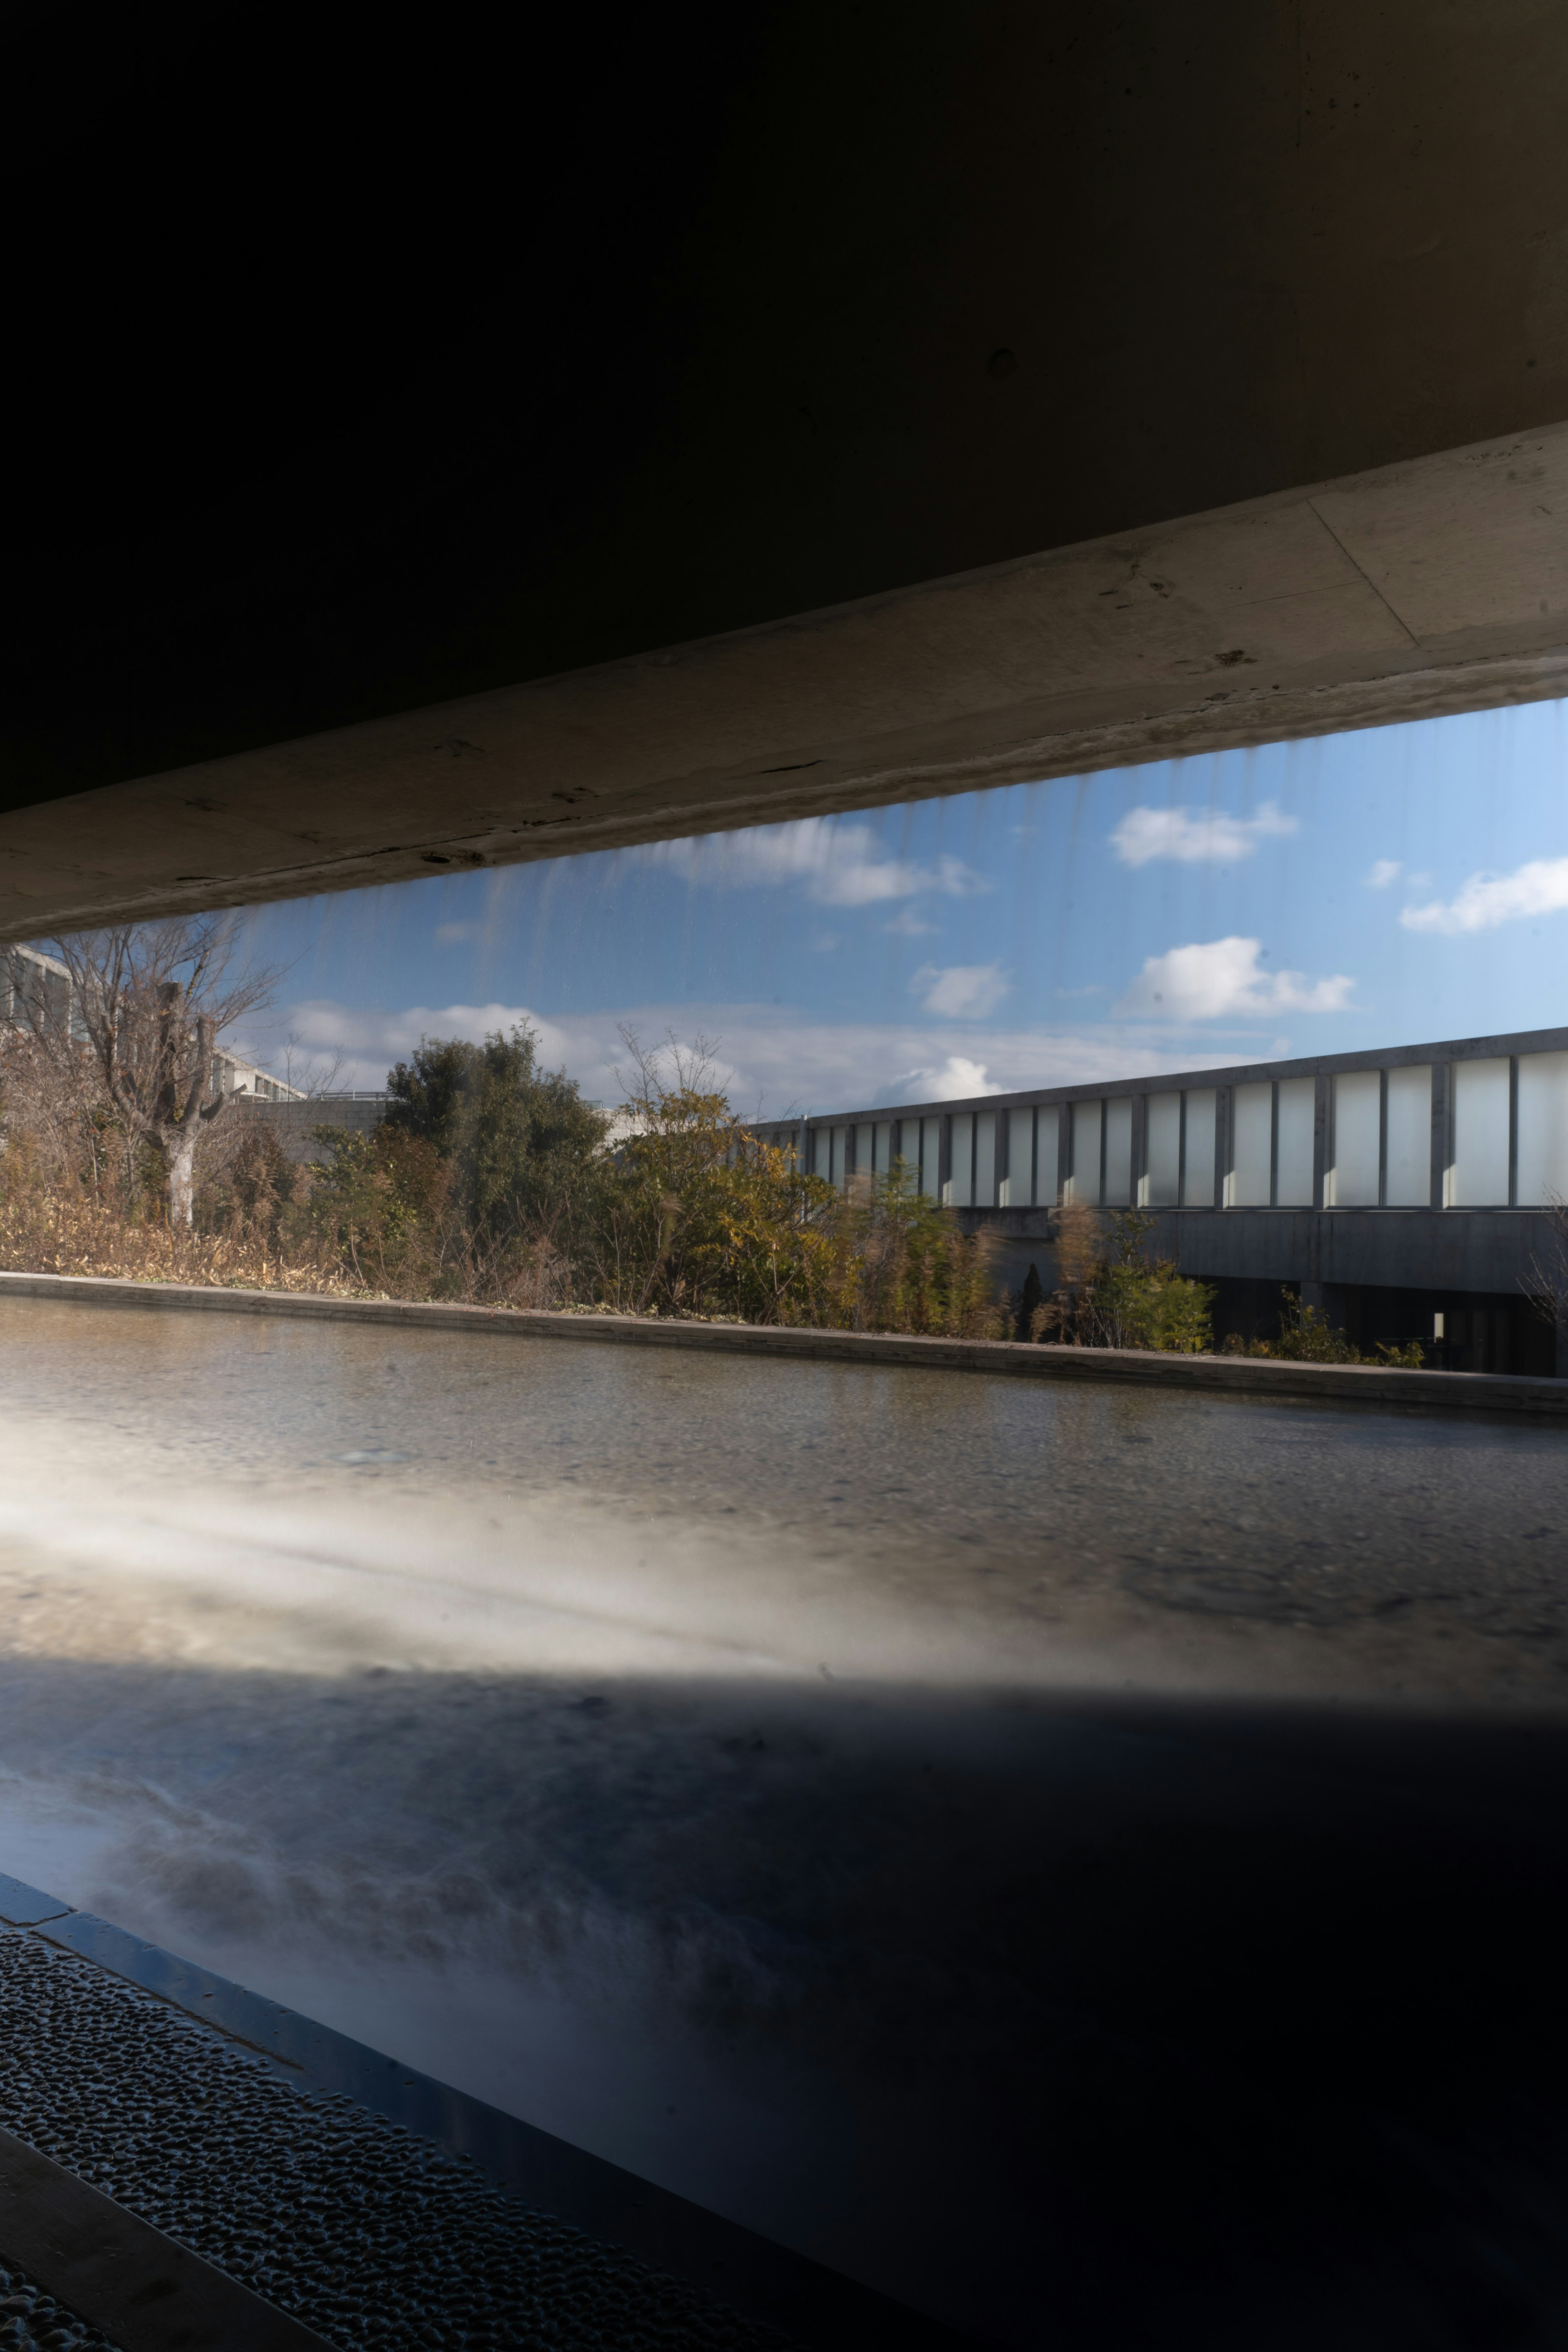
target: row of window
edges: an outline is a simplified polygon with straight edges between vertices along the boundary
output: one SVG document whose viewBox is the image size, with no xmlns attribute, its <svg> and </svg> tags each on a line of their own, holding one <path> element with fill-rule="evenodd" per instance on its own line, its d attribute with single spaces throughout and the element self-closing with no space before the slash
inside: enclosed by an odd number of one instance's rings
<svg viewBox="0 0 1568 2352">
<path fill-rule="evenodd" d="M 1072 1101 L 1007 1112 L 970 1112 L 814 1128 L 806 1134 L 810 1170 L 842 1186 L 855 1174 L 883 1174 L 900 1158 L 927 1194 L 954 1207 L 1051 1205 L 1066 1198 L 1096 1206 L 1312 1207 L 1318 1151 L 1319 1080 L 1310 1076 Z M 1323 1083 L 1323 1208 L 1538 1207 L 1568 1198 L 1568 1053 L 1555 1052 L 1337 1074 Z"/>
</svg>

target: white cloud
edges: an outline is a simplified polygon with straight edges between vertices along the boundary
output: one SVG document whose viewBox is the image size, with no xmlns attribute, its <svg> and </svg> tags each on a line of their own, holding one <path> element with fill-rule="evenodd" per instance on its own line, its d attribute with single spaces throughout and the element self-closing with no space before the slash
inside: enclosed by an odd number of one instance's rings
<svg viewBox="0 0 1568 2352">
<path fill-rule="evenodd" d="M 1384 889 L 1397 879 L 1404 870 L 1402 860 L 1378 859 L 1363 877 L 1365 887 L 1374 889 Z"/>
<path fill-rule="evenodd" d="M 502 1003 L 374 1010 L 317 1000 L 281 1007 L 268 1030 L 254 1025 L 245 1046 L 268 1067 L 281 1062 L 284 1040 L 291 1036 L 315 1058 L 343 1057 L 335 1086 L 379 1089 L 393 1061 L 405 1058 L 423 1036 L 472 1038 L 529 1020 L 540 1033 L 542 1057 L 548 1067 L 564 1066 L 591 1099 L 619 1100 L 616 1071 L 627 1064 L 618 1027 L 624 1022 L 652 1044 L 672 1030 L 685 1040 L 700 1034 L 717 1041 L 720 1076 L 739 1108 L 781 1116 L 795 1108 L 847 1108 L 1058 1085 L 1092 1085 L 1110 1079 L 1215 1066 L 1236 1055 L 1173 1046 L 1163 1035 L 978 1024 L 963 1032 L 963 1055 L 952 1053 L 952 1033 L 937 1022 L 836 1023 L 805 1017 L 795 1008 L 755 1004 L 657 1003 L 547 1018 Z"/>
<path fill-rule="evenodd" d="M 934 934 L 941 927 L 915 906 L 904 906 L 891 919 L 882 926 L 884 931 L 894 936 L 913 937 Z"/>
<path fill-rule="evenodd" d="M 906 1099 L 917 1101 L 953 1100 L 997 1094 L 1005 1090 L 1001 1084 L 989 1078 L 987 1066 L 963 1055 L 952 1055 L 938 1068 L 919 1068 L 907 1073 L 896 1082 L 898 1092 Z"/>
<path fill-rule="evenodd" d="M 995 963 L 940 968 L 928 964 L 916 972 L 910 984 L 912 991 L 921 995 L 924 1010 L 939 1017 L 970 1019 L 988 1016 L 1009 992 L 1009 984 Z"/>
<path fill-rule="evenodd" d="M 993 886 L 956 857 L 944 854 L 928 866 L 888 856 L 871 825 L 811 817 L 775 825 L 649 845 L 626 854 L 638 861 L 665 868 L 691 882 L 719 888 L 766 887 L 804 880 L 812 898 L 826 905 L 856 907 L 910 898 L 927 891 L 959 898 L 979 895 Z"/>
<path fill-rule="evenodd" d="M 1253 855 L 1261 839 L 1291 835 L 1299 830 L 1297 819 L 1280 812 L 1273 802 L 1264 802 L 1252 818 L 1240 818 L 1215 809 L 1136 807 L 1126 814 L 1109 838 L 1121 862 L 1136 867 L 1159 859 L 1190 862 L 1234 863 Z"/>
<path fill-rule="evenodd" d="M 1508 922 L 1568 909 L 1568 856 L 1555 859 L 1529 861 L 1506 877 L 1478 873 L 1468 877 L 1451 901 L 1407 907 L 1401 911 L 1400 923 L 1413 930 L 1456 935 L 1494 928 Z"/>
<path fill-rule="evenodd" d="M 1347 1009 L 1354 981 L 1342 974 L 1310 982 L 1302 973 L 1284 971 L 1268 973 L 1260 969 L 1260 941 L 1234 936 L 1210 942 L 1185 945 L 1148 960 L 1115 1010 L 1120 1016 L 1184 1022 L 1282 1012 L 1331 1013 Z"/>
</svg>

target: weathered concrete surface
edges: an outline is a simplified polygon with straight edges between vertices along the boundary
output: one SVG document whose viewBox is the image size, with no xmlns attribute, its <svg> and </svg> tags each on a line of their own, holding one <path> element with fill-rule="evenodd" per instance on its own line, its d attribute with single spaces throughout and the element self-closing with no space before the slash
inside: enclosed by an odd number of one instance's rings
<svg viewBox="0 0 1568 2352">
<path fill-rule="evenodd" d="M 1151 1220 L 1149 1245 L 1154 1255 L 1174 1259 L 1184 1273 L 1202 1280 L 1229 1279 L 1386 1286 L 1417 1291 L 1504 1293 L 1526 1299 L 1544 1287 L 1552 1243 L 1549 1212 L 1524 1210 L 1483 1211 L 1247 1209 L 1160 1209 L 1139 1212 Z M 1029 1246 L 1042 1253 L 1053 1244 L 1054 1211 L 1039 1208 L 953 1211 L 963 1230 L 997 1234 L 1015 1251 Z"/>
<path fill-rule="evenodd" d="M 1561 541 L 1536 436 L 1568 415 L 1568 16 L 1538 0 L 1436 9 L 1426 0 L 1079 9 L 792 1 L 713 19 L 700 7 L 552 20 L 548 68 L 532 30 L 436 35 L 404 55 L 319 33 L 305 65 L 281 39 L 244 52 L 39 17 L 15 37 L 10 286 L 28 367 L 16 375 L 0 808 L 56 813 L 0 833 L 0 929 L 394 878 L 434 858 L 512 857 L 1552 691 L 1563 631 L 1541 541 Z M 1244 503 L 1371 473 L 1373 484 L 1257 510 Z"/>
<path fill-rule="evenodd" d="M 683 1321 L 605 1314 L 502 1309 L 59 1276 L 2 1273 L 0 1294 L 153 1309 L 199 1309 L 470 1333 L 494 1333 L 799 1360 L 890 1365 L 1237 1394 L 1568 1417 L 1568 1380 L 1453 1373 L 1031 1344 Z"/>
<path fill-rule="evenodd" d="M 814 614 L 155 776 L 0 815 L 0 936 L 28 937 L 106 918 L 230 905 L 711 830 L 1568 693 L 1568 425 L 1053 551 Z"/>
</svg>

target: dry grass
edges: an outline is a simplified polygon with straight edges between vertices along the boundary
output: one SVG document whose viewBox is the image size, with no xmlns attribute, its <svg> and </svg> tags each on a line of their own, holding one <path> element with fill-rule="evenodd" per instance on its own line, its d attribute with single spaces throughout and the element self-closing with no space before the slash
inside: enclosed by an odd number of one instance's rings
<svg viewBox="0 0 1568 2352">
<path fill-rule="evenodd" d="M 179 1283 L 351 1296 L 374 1295 L 353 1271 L 331 1263 L 317 1249 L 271 1243 L 266 1233 L 250 1229 L 218 1233 L 174 1230 L 163 1223 L 127 1217 L 111 1202 L 83 1193 L 73 1197 L 41 1185 L 12 1182 L 0 1189 L 0 1269 L 166 1283 Z"/>
</svg>

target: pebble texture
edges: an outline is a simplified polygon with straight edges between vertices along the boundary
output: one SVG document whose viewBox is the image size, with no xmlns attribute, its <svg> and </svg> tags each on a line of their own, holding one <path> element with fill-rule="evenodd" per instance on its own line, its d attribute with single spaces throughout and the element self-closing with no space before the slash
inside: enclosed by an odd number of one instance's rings
<svg viewBox="0 0 1568 2352">
<path fill-rule="evenodd" d="M 313 2099 L 196 2022 L 89 1963 L 22 1932 L 0 1933 L 0 2125 L 336 2344 L 348 2347 L 464 2347 L 508 2352 L 770 2352 L 784 2341 L 669 2278 L 494 2191 L 471 2167 L 344 2098 Z M 0 2344 L 66 2348 L 103 2344 L 56 2313 L 42 2328 L 20 2308 L 8 2315 L 35 2328 L 34 2335 L 0 2333 Z"/>
<path fill-rule="evenodd" d="M 0 2352 L 117 2352 L 108 2338 L 67 2310 L 14 2264 L 0 2264 Z"/>
</svg>

